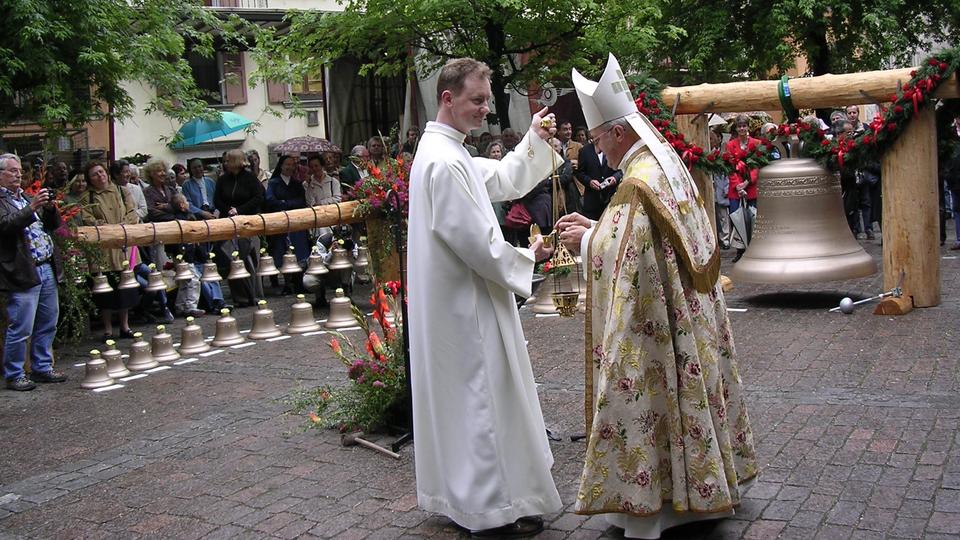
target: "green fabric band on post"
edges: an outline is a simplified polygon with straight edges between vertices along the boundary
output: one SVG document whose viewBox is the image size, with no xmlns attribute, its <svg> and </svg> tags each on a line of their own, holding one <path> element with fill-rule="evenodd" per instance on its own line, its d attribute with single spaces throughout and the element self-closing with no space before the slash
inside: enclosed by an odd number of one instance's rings
<svg viewBox="0 0 960 540">
<path fill-rule="evenodd" d="M 797 109 L 793 106 L 789 85 L 789 77 L 785 75 L 781 77 L 778 86 L 778 91 L 780 103 L 788 121 L 793 122 L 797 120 L 799 116 Z"/>
</svg>

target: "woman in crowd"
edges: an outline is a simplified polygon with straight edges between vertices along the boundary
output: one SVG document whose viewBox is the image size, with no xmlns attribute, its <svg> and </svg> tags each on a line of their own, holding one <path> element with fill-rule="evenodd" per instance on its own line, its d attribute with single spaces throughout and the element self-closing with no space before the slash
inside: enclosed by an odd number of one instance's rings
<svg viewBox="0 0 960 540">
<path fill-rule="evenodd" d="M 502 159 L 504 151 L 502 142 L 498 140 L 493 140 L 488 144 L 485 152 L 485 156 L 490 159 L 498 160 Z"/>
<path fill-rule="evenodd" d="M 83 207 L 81 213 L 83 224 L 89 226 L 125 224 L 134 224 L 140 221 L 131 197 L 124 187 L 119 186 L 109 180 L 106 166 L 100 161 L 92 161 L 84 168 L 84 176 L 89 188 L 81 199 Z M 129 326 L 129 309 L 137 305 L 139 301 L 139 288 L 119 289 L 119 273 L 129 261 L 127 249 L 104 249 L 103 267 L 113 292 L 93 295 L 93 301 L 100 311 L 104 329 L 104 339 L 112 339 L 118 337 L 113 333 L 112 316 L 114 310 L 118 313 L 120 329 L 119 337 L 132 338 L 133 334 Z"/>
<path fill-rule="evenodd" d="M 737 171 L 730 174 L 728 192 L 729 210 L 732 215 L 744 203 L 752 208 L 756 208 L 757 192 L 757 185 L 759 172 L 758 168 L 751 168 L 745 175 Z M 750 136 L 749 129 L 750 117 L 741 113 L 735 120 L 736 136 L 727 143 L 725 150 L 732 154 L 740 154 L 746 152 L 752 152 L 762 141 Z M 745 252 L 745 248 L 739 248 L 732 262 L 737 262 Z M 741 239 L 746 243 L 747 239 Z"/>
<path fill-rule="evenodd" d="M 277 212 L 307 207 L 304 185 L 293 177 L 296 171 L 298 163 L 295 157 L 288 155 L 281 155 L 268 185 L 266 192 L 266 208 L 268 212 Z M 281 261 L 284 254 L 289 246 L 293 245 L 298 261 L 303 262 L 308 258 L 310 251 L 306 231 L 298 231 L 268 237 L 268 243 L 271 256 L 277 261 Z M 285 283 L 284 292 L 301 292 L 297 273 L 294 277 L 293 290 Z"/>
<path fill-rule="evenodd" d="M 145 198 L 142 189 L 140 185 L 131 183 L 131 169 L 129 163 L 123 159 L 112 162 L 109 168 L 110 179 L 117 185 L 125 188 L 132 198 L 136 214 L 141 221 L 146 220 L 147 216 L 147 207 Z"/>
<path fill-rule="evenodd" d="M 254 175 L 261 184 L 265 192 L 270 175 L 266 170 L 261 167 L 261 159 L 257 150 L 249 150 L 246 154 L 250 172 Z"/>
<path fill-rule="evenodd" d="M 224 173 L 217 179 L 214 195 L 214 205 L 222 219 L 240 215 L 251 215 L 260 213 L 264 205 L 264 195 L 263 188 L 256 176 L 245 168 L 246 157 L 241 150 L 231 150 L 225 154 Z M 239 259 L 243 261 L 250 275 L 255 274 L 259 243 L 255 243 L 249 238 L 239 238 L 234 241 L 226 241 L 221 244 L 221 257 L 217 264 L 221 266 L 221 272 L 229 272 L 229 262 L 232 251 L 237 250 Z M 259 279 L 250 278 L 228 280 L 236 307 L 251 307 L 258 297 L 263 297 Z"/>
</svg>

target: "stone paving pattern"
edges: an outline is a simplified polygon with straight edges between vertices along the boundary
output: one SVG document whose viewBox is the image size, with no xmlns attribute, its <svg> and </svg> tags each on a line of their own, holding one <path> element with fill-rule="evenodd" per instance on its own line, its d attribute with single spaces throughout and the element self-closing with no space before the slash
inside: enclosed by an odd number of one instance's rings
<svg viewBox="0 0 960 540">
<path fill-rule="evenodd" d="M 295 387 L 344 382 L 345 371 L 326 346 L 329 335 L 313 335 L 229 350 L 128 383 L 125 388 L 97 394 L 79 387 L 84 369 L 74 366 L 94 344 L 88 342 L 57 353 L 72 381 L 23 393 L 0 391 L 0 537 L 57 538 L 263 538 L 455 538 L 464 536 L 446 518 L 417 510 L 413 466 L 414 444 L 403 448 L 399 462 L 360 447 L 342 447 L 335 431 L 301 431 L 304 419 L 290 415 L 287 400 Z M 874 316 L 870 305 L 848 315 L 826 313 L 842 296 L 867 297 L 880 291 L 880 277 L 818 285 L 779 288 L 741 285 L 727 295 L 729 307 L 748 309 L 730 314 L 763 472 L 732 519 L 671 530 L 664 538 L 957 538 L 960 533 L 960 403 L 957 364 L 960 349 L 958 258 L 942 260 L 943 304 L 898 318 Z M 552 443 L 556 461 L 553 473 L 567 510 L 546 517 L 547 528 L 538 539 L 623 537 L 600 516 L 586 517 L 571 513 L 585 446 L 568 438 L 582 431 L 582 359 L 583 319 L 538 318 L 525 309 L 522 316 L 547 425 L 564 440 Z M 286 321 L 291 297 L 270 299 L 280 322 Z M 253 309 L 238 312 L 242 328 L 248 328 Z M 204 317 L 201 324 L 212 334 L 215 318 Z M 879 261 L 880 247 L 870 244 L 867 249 Z M 729 271 L 731 252 L 724 252 L 724 268 Z M 183 322 L 170 325 L 176 337 Z"/>
</svg>

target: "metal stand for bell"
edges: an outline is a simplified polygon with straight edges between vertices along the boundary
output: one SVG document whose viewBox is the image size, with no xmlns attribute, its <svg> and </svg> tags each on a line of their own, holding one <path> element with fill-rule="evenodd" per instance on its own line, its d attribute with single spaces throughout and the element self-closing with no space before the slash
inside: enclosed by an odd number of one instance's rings
<svg viewBox="0 0 960 540">
<path fill-rule="evenodd" d="M 402 332 L 405 376 L 405 394 L 404 399 L 405 425 L 398 427 L 405 431 L 390 446 L 392 451 L 396 452 L 406 444 L 412 442 L 414 438 L 412 403 L 412 389 L 410 377 L 411 371 L 410 367 L 409 320 L 407 311 L 406 294 L 405 245 L 402 240 L 402 218 L 398 215 L 394 229 L 394 240 L 399 260 L 399 289 L 401 320 L 404 327 Z M 392 197 L 395 208 L 400 208 L 399 195 L 393 190 L 389 190 L 384 200 L 389 201 Z"/>
</svg>

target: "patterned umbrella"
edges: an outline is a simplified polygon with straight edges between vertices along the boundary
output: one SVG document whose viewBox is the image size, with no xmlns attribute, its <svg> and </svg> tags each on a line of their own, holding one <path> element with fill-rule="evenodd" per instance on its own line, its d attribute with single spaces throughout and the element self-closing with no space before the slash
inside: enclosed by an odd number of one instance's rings
<svg viewBox="0 0 960 540">
<path fill-rule="evenodd" d="M 302 136 L 289 139 L 275 147 L 274 151 L 278 153 L 284 154 L 296 152 L 303 153 L 321 153 L 328 152 L 341 153 L 341 148 L 325 139 L 311 136 Z"/>
</svg>

